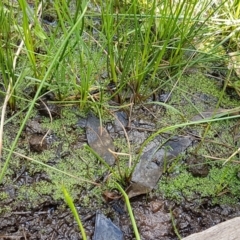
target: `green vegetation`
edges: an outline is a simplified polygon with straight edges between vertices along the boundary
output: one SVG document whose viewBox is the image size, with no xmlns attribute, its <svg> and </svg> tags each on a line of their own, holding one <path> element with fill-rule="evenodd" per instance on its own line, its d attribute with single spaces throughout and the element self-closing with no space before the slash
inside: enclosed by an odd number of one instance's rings
<svg viewBox="0 0 240 240">
<path fill-rule="evenodd" d="M 81 221 L 78 213 L 71 197 L 68 192 L 64 186 L 62 186 L 62 189 L 65 199 L 66 202 L 70 208 L 78 224 L 80 231 L 82 235 L 83 240 L 86 240 L 87 239 L 86 234 Z"/>
<path fill-rule="evenodd" d="M 216 167 L 214 163 L 207 177 L 193 177 L 186 169 L 182 168 L 177 176 L 173 177 L 163 177 L 159 184 L 159 191 L 164 194 L 165 197 L 176 200 L 180 202 L 184 199 L 191 201 L 197 201 L 199 204 L 203 202 L 205 198 L 211 198 L 213 204 L 236 204 L 239 200 L 239 193 L 240 187 L 239 182 L 239 178 L 237 174 L 239 170 L 239 166 L 227 165 L 223 167 Z"/>
<path fill-rule="evenodd" d="M 198 136 L 201 142 L 189 151 L 205 157 L 211 168 L 208 176 L 204 178 L 195 178 L 187 170 L 186 164 L 182 164 L 181 157 L 165 166 L 164 175 L 159 184 L 159 191 L 166 197 L 179 201 L 183 198 L 194 199 L 196 195 L 202 199 L 208 197 L 214 202 L 236 203 L 240 197 L 238 148 L 233 133 L 238 126 L 240 89 L 239 84 L 239 27 L 240 9 L 238 0 L 226 0 L 216 4 L 209 0 L 146 1 L 142 0 L 124 1 L 35 1 L 32 6 L 24 0 L 14 1 L 2 0 L 0 6 L 0 98 L 3 103 L 1 107 L 0 146 L 0 157 L 4 159 L 1 167 L 0 182 L 11 185 L 15 171 L 20 171 L 23 165 L 31 177 L 44 172 L 51 179 L 37 182 L 32 186 L 18 186 L 17 202 L 29 201 L 27 207 L 35 206 L 49 194 L 56 200 L 64 198 L 59 184 L 63 184 L 75 202 L 83 192 L 80 202 L 86 207 L 93 199 L 98 203 L 102 202 L 101 194 L 104 188 L 117 188 L 125 196 L 121 188 L 127 185 L 134 165 L 138 160 L 144 147 L 157 136 L 163 133 L 187 135 L 191 128 Z M 127 137 L 114 139 L 115 145 L 120 152 L 116 166 L 106 166 L 101 158 L 88 147 L 78 144 L 80 138 L 85 138 L 85 129 L 75 126 L 79 116 L 85 116 L 89 110 L 93 111 L 99 118 L 103 124 L 113 119 L 112 112 L 123 109 L 131 115 L 133 108 L 143 105 L 154 118 L 158 129 L 154 133 L 146 132 L 147 140 L 140 146 L 131 146 Z M 29 151 L 28 138 L 25 134 L 26 125 L 29 119 L 35 119 L 40 101 L 49 92 L 54 93 L 54 98 L 48 101 L 61 107 L 61 117 L 54 119 L 41 116 L 42 129 L 49 130 L 55 140 L 50 149 L 34 155 Z M 207 110 L 216 113 L 215 117 L 202 120 L 193 119 Z M 112 173 L 105 185 L 98 181 L 108 170 Z M 169 98 L 164 103 L 159 100 L 161 93 L 169 94 Z M 219 109 L 229 109 L 227 113 L 219 115 Z M 63 157 L 56 158 L 59 147 Z M 157 106 L 158 111 L 152 112 L 152 105 Z M 8 196 L 2 193 L 1 200 L 5 200 Z M 138 234 L 134 221 L 136 238 Z M 228 164 L 221 164 L 228 159 Z M 130 214 L 132 222 L 134 217 Z"/>
</svg>

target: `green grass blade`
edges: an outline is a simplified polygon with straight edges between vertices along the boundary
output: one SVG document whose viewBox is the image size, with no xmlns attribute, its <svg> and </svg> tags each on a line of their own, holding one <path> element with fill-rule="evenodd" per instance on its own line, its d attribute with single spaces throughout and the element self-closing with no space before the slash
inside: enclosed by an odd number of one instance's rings
<svg viewBox="0 0 240 240">
<path fill-rule="evenodd" d="M 113 175 L 117 180 L 118 178 L 118 176 L 110 165 L 108 165 L 108 164 L 103 158 L 99 156 L 99 154 L 95 151 L 88 145 L 86 143 L 85 148 L 86 149 L 90 152 L 104 165 Z"/>
<path fill-rule="evenodd" d="M 87 240 L 86 234 L 81 221 L 77 211 L 73 202 L 72 198 L 65 187 L 63 186 L 65 185 L 62 185 L 62 189 L 64 196 L 66 202 L 70 208 L 74 216 L 75 220 L 76 220 L 81 232 L 83 240 Z"/>
<path fill-rule="evenodd" d="M 114 182 L 119 191 L 121 192 L 124 198 L 127 208 L 131 221 L 135 236 L 136 240 L 140 240 L 141 239 L 140 236 L 137 226 L 132 210 L 130 202 L 128 196 L 124 190 L 122 188 L 117 182 Z"/>
<path fill-rule="evenodd" d="M 138 158 L 139 159 L 144 148 L 145 146 L 157 136 L 162 133 L 170 131 L 188 126 L 214 122 L 228 120 L 238 118 L 240 118 L 240 117 L 239 113 L 238 115 L 231 116 L 232 112 L 224 112 L 226 113 L 222 113 L 218 114 L 212 118 L 207 118 L 202 120 L 189 122 L 178 124 L 166 127 L 160 129 L 154 133 L 149 137 L 145 140 L 141 147 L 139 151 Z M 233 110 L 235 111 L 239 108 L 237 108 Z"/>
</svg>

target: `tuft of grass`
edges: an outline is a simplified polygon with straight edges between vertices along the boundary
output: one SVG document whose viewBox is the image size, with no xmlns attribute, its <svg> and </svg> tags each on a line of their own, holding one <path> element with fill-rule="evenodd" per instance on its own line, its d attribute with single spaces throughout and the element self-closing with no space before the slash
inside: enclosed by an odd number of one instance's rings
<svg viewBox="0 0 240 240">
<path fill-rule="evenodd" d="M 24 41 L 24 55 L 25 61 L 21 62 L 31 78 L 32 85 L 38 87 L 43 80 L 41 92 L 48 90 L 55 92 L 59 100 L 70 100 L 74 104 L 76 100 L 82 110 L 87 109 L 90 103 L 94 108 L 98 99 L 102 105 L 110 98 L 103 97 L 106 93 L 107 85 L 113 81 L 115 88 L 111 92 L 110 99 L 117 95 L 120 102 L 124 102 L 129 94 L 132 95 L 130 101 L 140 101 L 146 98 L 152 88 L 161 89 L 169 81 L 169 77 L 180 77 L 185 70 L 196 64 L 217 61 L 221 58 L 226 58 L 226 54 L 221 56 L 217 55 L 219 48 L 227 39 L 225 38 L 219 42 L 220 34 L 211 28 L 217 21 L 217 16 L 227 19 L 237 19 L 239 12 L 239 8 L 235 1 L 225 1 L 216 7 L 208 0 L 203 0 L 200 5 L 198 0 L 187 1 L 183 0 L 175 4 L 171 1 L 137 1 L 111 2 L 107 4 L 103 1 L 91 3 L 97 10 L 90 9 L 87 13 L 82 14 L 89 2 L 87 1 L 73 3 L 62 1 L 54 3 L 42 3 L 31 8 L 25 1 L 21 0 L 16 8 L 22 11 L 22 18 L 17 20 L 11 12 L 14 7 L 10 8 L 11 18 L 8 23 L 14 22 L 15 32 L 18 38 Z M 8 48 L 9 61 L 6 61 L 7 65 L 1 64 L 2 68 L 6 68 L 14 82 L 16 77 L 15 72 L 11 72 L 13 51 Z M 54 18 L 54 27 L 48 29 L 41 20 L 48 14 Z M 105 81 L 99 82 L 99 76 L 102 69 L 108 70 L 109 76 Z M 200 46 L 206 46 L 214 37 L 214 43 L 207 52 L 202 50 Z M 7 23 L 3 21 L 5 36 L 12 30 L 10 23 L 7 31 Z M 54 57 L 59 48 L 61 51 L 56 62 Z M 222 32 L 228 33 L 227 27 L 222 27 Z M 101 94 L 92 96 L 92 91 L 97 91 Z M 100 22 L 100 27 L 95 27 L 95 21 Z M 76 24 L 78 17 L 82 13 L 81 20 Z M 47 70 L 54 61 L 51 71 Z M 230 8 L 232 15 L 226 14 Z M 230 39 L 238 39 L 235 35 Z M 69 31 L 74 28 L 69 37 Z M 10 37 L 9 44 L 13 44 Z M 43 10 L 42 16 L 39 10 Z M 2 4 L 1 9 L 5 9 Z"/>
<path fill-rule="evenodd" d="M 58 50 L 44 77 L 41 81 L 36 92 L 34 97 L 28 108 L 28 110 L 23 121 L 15 138 L 13 142 L 10 150 L 0 174 L 0 183 L 2 180 L 5 172 L 7 168 L 13 152 L 16 146 L 20 136 L 27 121 L 39 96 L 41 91 L 43 88 L 45 83 L 55 66 L 58 65 L 59 60 L 59 56 L 61 58 L 62 51 L 63 51 L 69 39 L 74 32 L 78 27 L 79 24 L 81 23 L 85 13 L 87 9 L 87 5 L 85 4 L 83 11 L 79 16 L 76 22 L 71 29 Z"/>
<path fill-rule="evenodd" d="M 237 0 L 223 1 L 216 7 L 211 0 L 183 0 L 175 1 L 163 0 L 143 1 L 139 0 L 110 2 L 68 1 L 61 0 L 53 2 L 45 1 L 36 1 L 35 5 L 30 7 L 25 0 L 19 0 L 15 6 L 6 1 L 0 1 L 1 42 L 0 47 L 0 69 L 3 91 L 11 109 L 15 110 L 19 107 L 21 112 L 25 111 L 24 116 L 20 121 L 19 129 L 9 149 L 4 148 L 6 159 L 0 174 L 1 183 L 18 144 L 19 139 L 27 121 L 32 116 L 34 107 L 39 97 L 47 91 L 54 92 L 61 104 L 78 105 L 82 112 L 92 108 L 98 113 L 101 123 L 110 99 L 117 99 L 123 109 L 128 107 L 126 102 L 137 103 L 148 98 L 148 96 L 161 90 L 168 90 L 173 94 L 185 83 L 190 85 L 189 79 L 184 74 L 193 67 L 200 71 L 207 73 L 212 69 L 224 73 L 223 86 L 216 109 L 227 100 L 223 96 L 227 87 L 233 87 L 239 95 L 239 83 L 236 74 L 236 59 L 228 55 L 229 50 L 234 53 L 239 51 L 239 20 L 240 8 Z M 174 120 L 157 130 L 144 142 L 139 153 L 139 158 L 143 148 L 153 139 L 161 133 L 183 129 L 189 126 L 199 126 L 203 124 L 208 124 L 202 142 L 211 134 L 210 123 L 239 118 L 238 109 L 233 109 L 237 115 L 231 116 L 225 115 L 193 122 L 187 120 L 192 113 L 184 114 L 171 104 L 153 102 L 162 106 L 176 115 Z M 239 189 L 236 178 L 230 170 L 223 167 L 219 173 L 212 171 L 210 176 L 216 181 L 214 196 L 221 193 L 226 187 L 236 193 Z M 115 180 L 124 184 L 123 176 L 130 177 L 130 172 L 125 163 L 120 163 L 117 170 L 104 166 L 113 173 Z M 180 181 L 190 183 L 189 174 L 182 173 L 174 180 L 175 188 L 170 184 L 168 195 L 178 197 L 175 191 L 176 187 L 184 189 L 182 185 L 178 185 Z M 117 184 L 118 189 L 124 196 L 137 240 L 139 235 L 129 201 L 121 186 Z M 71 173 L 50 166 L 41 161 L 28 158 L 35 164 L 66 176 L 74 177 Z M 55 19 L 52 27 L 44 25 L 44 16 L 40 14 L 41 10 Z M 192 79 L 191 86 L 196 92 L 202 83 L 196 74 L 196 79 Z M 209 93 L 218 97 L 218 93 L 212 91 L 214 83 L 204 82 Z M 105 161 L 100 158 L 89 147 L 85 148 L 105 166 Z M 194 106 L 186 95 L 185 99 L 190 103 L 192 110 L 200 113 L 201 109 Z M 68 199 L 68 203 L 74 208 L 73 203 L 67 191 L 63 189 Z M 192 185 L 200 186 L 194 180 L 188 190 L 197 191 Z M 7 121 L 15 119 L 20 115 L 16 114 Z M 32 91 L 33 100 L 27 99 Z M 207 191 L 203 193 L 212 197 L 211 192 Z M 206 180 L 200 180 L 204 184 L 211 184 Z M 68 160 L 76 167 L 78 165 L 72 160 Z M 229 62 L 233 62 L 229 71 Z M 105 77 L 101 77 L 101 73 L 106 73 Z M 51 126 L 59 130 L 60 126 Z M 25 93 L 26 87 L 31 89 Z M 92 182 L 84 179 L 80 180 L 87 182 Z M 19 18 L 18 12 L 22 14 Z"/>
<path fill-rule="evenodd" d="M 10 8 L 10 10 L 5 9 L 3 4 L 1 1 L 0 6 L 0 14 L 1 34 L 0 55 L 0 64 L 1 78 L 3 86 L 4 87 L 6 92 L 9 91 L 8 103 L 12 111 L 15 111 L 16 107 L 16 91 L 15 86 L 17 79 L 17 78 L 14 73 L 14 63 L 13 65 L 14 60 L 12 48 L 11 25 L 12 12 Z"/>
</svg>

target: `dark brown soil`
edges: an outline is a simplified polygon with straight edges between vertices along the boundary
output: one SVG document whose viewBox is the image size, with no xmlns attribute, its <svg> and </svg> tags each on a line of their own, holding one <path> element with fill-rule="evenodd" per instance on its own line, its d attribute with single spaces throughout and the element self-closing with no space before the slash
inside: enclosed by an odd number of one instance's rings
<svg viewBox="0 0 240 240">
<path fill-rule="evenodd" d="M 5 180 L 1 185 L 1 193 L 8 195 L 0 201 L 1 212 L 0 219 L 0 239 L 81 239 L 80 232 L 71 212 L 62 199 L 56 200 L 51 193 L 44 194 L 36 190 L 34 194 L 38 194 L 38 201 L 31 202 L 31 197 L 27 191 L 23 198 L 19 200 L 19 190 L 22 186 L 34 189 L 36 184 L 41 181 L 52 183 L 50 176 L 43 170 L 32 174 L 26 160 L 21 158 L 18 165 L 10 164 Z M 189 200 L 183 196 L 181 202 L 164 199 L 162 195 L 152 187 L 146 194 L 140 195 L 141 192 L 133 195 L 131 203 L 138 228 L 142 239 L 147 240 L 155 239 L 166 240 L 173 240 L 178 239 L 177 234 L 183 237 L 206 229 L 219 223 L 240 215 L 240 203 L 233 206 L 221 204 L 212 204 L 211 198 L 203 197 L 197 195 Z M 88 206 L 82 206 L 82 196 L 91 192 L 93 188 L 86 188 L 84 192 L 79 190 L 78 197 L 74 197 L 74 202 L 81 218 L 89 240 L 93 238 L 95 227 L 96 212 L 101 211 L 124 233 L 124 239 L 134 239 L 134 234 L 128 213 L 122 199 L 106 201 L 106 195 L 100 204 L 92 198 Z M 18 149 L 22 150 L 27 155 L 44 153 L 46 149 L 53 151 L 52 158 L 47 162 L 50 166 L 54 166 L 58 163 L 66 160 L 71 152 L 63 151 L 62 146 L 65 140 L 57 132 L 49 131 L 45 139 L 46 130 L 42 125 L 46 113 L 42 114 L 43 109 L 41 108 L 40 114 L 29 121 L 22 135 Z M 164 114 L 161 108 L 151 109 L 152 114 L 144 107 L 137 107 L 133 110 L 129 125 L 129 117 L 122 112 L 117 113 L 119 121 L 104 123 L 105 138 L 124 138 L 125 134 L 121 127 L 124 126 L 131 144 L 139 147 L 152 132 L 156 131 L 158 121 L 154 115 Z M 76 129 L 80 128 L 85 131 L 70 143 L 70 147 L 72 152 L 87 143 L 86 129 L 85 129 L 87 118 L 80 118 L 72 125 L 65 125 L 63 129 L 68 134 L 75 133 Z M 202 162 L 204 160 L 193 155 L 186 161 L 181 163 L 189 165 L 189 171 L 195 177 L 207 177 L 210 168 Z M 167 134 L 162 134 L 154 143 L 172 137 L 171 154 L 175 156 L 181 151 L 174 149 L 180 145 L 173 143 L 182 138 Z M 14 136 L 14 124 L 10 123 L 6 127 L 9 131 L 10 136 Z M 191 147 L 195 147 L 198 142 L 192 133 Z M 157 166 L 162 166 L 157 160 L 153 163 Z M 101 183 L 105 182 L 104 177 L 97 180 Z M 196 163 L 201 164 L 195 168 L 191 167 Z M 99 128 L 90 127 L 96 132 Z M 57 117 L 61 116 L 58 109 Z"/>
</svg>

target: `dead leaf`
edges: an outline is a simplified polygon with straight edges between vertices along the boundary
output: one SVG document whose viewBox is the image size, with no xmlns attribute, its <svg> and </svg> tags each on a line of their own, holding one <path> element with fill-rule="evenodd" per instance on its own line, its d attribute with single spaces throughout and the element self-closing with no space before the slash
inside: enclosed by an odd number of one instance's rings
<svg viewBox="0 0 240 240">
<path fill-rule="evenodd" d="M 190 146 L 192 142 L 192 138 L 188 136 L 181 137 L 175 136 L 170 140 L 166 143 L 159 149 L 159 145 L 162 143 L 156 144 L 152 142 L 149 143 L 149 146 L 147 146 L 148 150 L 143 153 L 138 164 L 136 166 L 132 175 L 131 179 L 132 183 L 131 184 L 126 191 L 129 197 L 129 198 L 150 192 L 156 185 L 163 172 L 164 161 L 169 161 L 174 158 L 179 154 L 184 151 Z"/>
<path fill-rule="evenodd" d="M 93 115 L 94 114 L 89 114 L 87 121 L 86 128 L 86 132 L 88 143 L 92 149 L 110 165 L 113 165 L 115 162 L 115 158 L 114 156 L 108 149 L 112 150 L 113 152 L 115 151 L 112 139 L 111 138 L 106 129 L 100 126 L 100 120 Z"/>
</svg>

